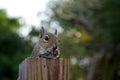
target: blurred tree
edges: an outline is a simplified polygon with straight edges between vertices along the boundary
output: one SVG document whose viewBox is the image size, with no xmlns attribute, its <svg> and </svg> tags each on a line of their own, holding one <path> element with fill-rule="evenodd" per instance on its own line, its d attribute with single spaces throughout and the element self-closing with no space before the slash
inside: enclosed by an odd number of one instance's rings
<svg viewBox="0 0 120 80">
<path fill-rule="evenodd" d="M 48 5 L 48 9 L 46 13 L 45 13 L 48 17 L 48 19 L 42 22 L 45 24 L 51 25 L 54 22 L 56 22 L 65 29 L 64 33 L 60 36 L 62 40 L 61 46 L 61 50 L 62 56 L 67 56 L 76 57 L 79 65 L 80 66 L 75 68 L 78 69 L 78 70 L 83 67 L 83 65 L 81 65 L 81 61 L 87 58 L 89 60 L 85 61 L 84 60 L 84 69 L 86 70 L 81 71 L 77 72 L 79 71 L 73 72 L 76 70 L 71 71 L 71 75 L 78 73 L 79 75 L 71 77 L 71 80 L 83 80 L 88 78 L 88 80 L 119 80 L 120 78 L 119 71 L 120 73 L 120 53 L 119 55 L 120 49 L 120 23 L 120 11 L 119 9 L 120 5 L 120 1 L 118 0 L 51 0 Z M 76 78 L 81 75 L 82 74 L 84 78 Z M 89 70 L 86 72 L 88 66 Z M 88 73 L 88 76 L 84 76 L 87 75 Z M 87 64 L 90 63 L 90 65 Z"/>
<path fill-rule="evenodd" d="M 5 10 L 0 10 L 0 79 L 3 80 L 16 80 L 18 76 L 18 66 L 21 61 L 29 54 L 31 53 L 30 50 L 31 52 L 31 47 L 29 42 L 23 38 L 18 35 L 17 32 L 18 34 L 17 30 L 23 25 L 19 23 L 19 18 L 9 18 L 6 13 Z"/>
</svg>

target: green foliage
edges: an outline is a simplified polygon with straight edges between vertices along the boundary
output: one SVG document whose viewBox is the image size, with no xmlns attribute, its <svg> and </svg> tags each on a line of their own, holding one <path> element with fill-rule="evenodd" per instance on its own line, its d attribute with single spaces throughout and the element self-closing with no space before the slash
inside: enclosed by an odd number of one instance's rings
<svg viewBox="0 0 120 80">
<path fill-rule="evenodd" d="M 0 10 L 0 79 L 3 80 L 16 80 L 18 76 L 18 66 L 21 61 L 27 56 L 31 53 L 31 48 L 30 43 L 23 38 L 19 36 L 16 32 L 16 30 L 20 27 L 21 27 L 22 24 L 19 23 L 19 19 L 17 18 L 9 18 L 6 13 L 5 10 Z"/>
<path fill-rule="evenodd" d="M 99 62 L 91 64 L 92 68 L 93 66 L 95 71 L 94 70 L 92 77 L 94 77 L 94 78 L 87 80 L 97 80 L 97 78 L 101 77 L 101 80 L 119 80 L 119 76 L 115 75 L 117 72 L 114 70 L 119 70 L 118 66 L 120 66 L 120 59 L 117 57 L 120 57 L 120 53 L 119 55 L 120 49 L 120 24 L 120 11 L 119 9 L 120 5 L 120 1 L 118 0 L 55 0 L 51 0 L 48 5 L 48 11 L 49 9 L 52 13 L 52 16 L 51 13 L 46 12 L 50 20 L 46 20 L 46 25 L 48 21 L 49 23 L 47 24 L 50 24 L 55 21 L 59 23 L 64 29 L 64 31 L 60 36 L 61 40 L 61 48 L 60 46 L 61 52 L 61 56 L 66 57 L 70 57 L 72 58 L 73 56 L 77 58 L 78 65 L 84 58 L 90 58 L 90 57 L 95 60 L 94 61 L 90 60 L 92 62 L 97 61 Z M 78 76 L 75 75 L 79 74 L 83 73 L 83 74 L 86 80 L 87 75 L 85 73 L 84 75 L 84 70 L 82 71 L 83 70 L 78 71 L 75 70 L 71 71 L 71 80 L 85 80 L 82 78 L 77 79 Z M 102 57 L 98 60 L 93 58 L 95 55 L 99 56 L 104 56 L 104 58 Z M 100 70 L 101 68 L 105 70 L 102 73 Z M 78 70 L 81 68 L 81 66 L 75 68 Z M 88 69 L 88 76 L 90 75 L 89 72 L 90 73 Z M 103 61 L 103 63 L 101 63 L 98 61 Z M 96 78 L 95 78 L 95 76 L 100 76 Z M 76 67 L 72 65 L 71 67 Z M 87 66 L 89 65 L 84 65 Z"/>
<path fill-rule="evenodd" d="M 19 18 L 8 18 L 6 13 L 5 10 L 0 10 L 0 26 L 8 29 L 9 30 L 13 30 L 18 28 L 22 25 L 19 23 Z M 8 27 L 8 25 L 9 25 L 9 26 Z M 3 30 L 3 32 L 4 32 L 4 31 Z"/>
</svg>

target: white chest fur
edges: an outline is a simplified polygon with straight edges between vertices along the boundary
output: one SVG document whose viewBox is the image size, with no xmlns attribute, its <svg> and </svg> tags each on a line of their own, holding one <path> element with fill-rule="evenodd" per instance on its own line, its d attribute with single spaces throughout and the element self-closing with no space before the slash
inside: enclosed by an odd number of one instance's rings
<svg viewBox="0 0 120 80">
<path fill-rule="evenodd" d="M 45 49 L 41 47 L 40 46 L 39 53 L 41 54 L 45 54 Z"/>
</svg>

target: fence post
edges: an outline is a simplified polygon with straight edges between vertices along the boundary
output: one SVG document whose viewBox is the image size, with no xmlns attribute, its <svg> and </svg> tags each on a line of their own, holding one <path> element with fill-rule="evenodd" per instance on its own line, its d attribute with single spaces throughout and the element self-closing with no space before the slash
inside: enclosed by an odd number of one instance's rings
<svg viewBox="0 0 120 80">
<path fill-rule="evenodd" d="M 36 59 L 30 58 L 29 57 L 27 58 L 20 64 L 19 65 L 19 75 L 18 80 L 69 80 L 69 60 L 67 59 L 62 58 L 56 59 L 50 59 L 40 58 Z"/>
</svg>

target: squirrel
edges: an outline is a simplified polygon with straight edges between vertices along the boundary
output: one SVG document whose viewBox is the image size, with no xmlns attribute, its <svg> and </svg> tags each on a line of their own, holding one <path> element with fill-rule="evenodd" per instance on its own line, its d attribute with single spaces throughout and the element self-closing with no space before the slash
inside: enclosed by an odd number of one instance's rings
<svg viewBox="0 0 120 80">
<path fill-rule="evenodd" d="M 56 28 L 54 34 L 52 33 L 45 32 L 44 28 L 42 26 L 39 32 L 39 40 L 35 46 L 30 57 L 33 58 L 40 58 L 38 57 L 43 58 L 59 58 L 60 52 L 58 48 L 58 45 L 60 41 L 57 35 L 57 31 Z"/>
</svg>

